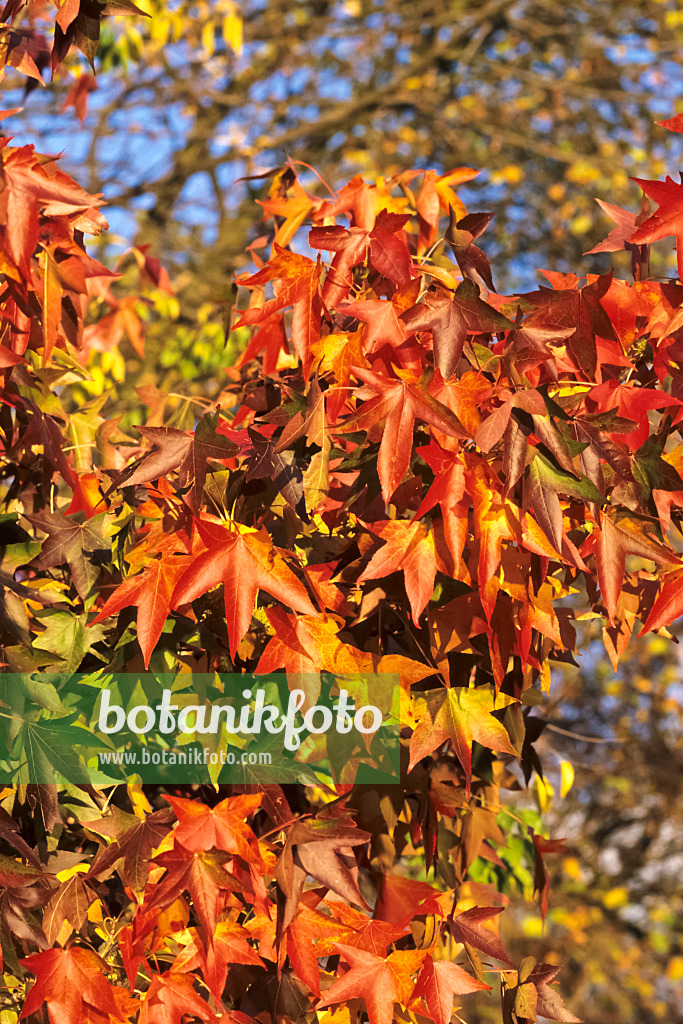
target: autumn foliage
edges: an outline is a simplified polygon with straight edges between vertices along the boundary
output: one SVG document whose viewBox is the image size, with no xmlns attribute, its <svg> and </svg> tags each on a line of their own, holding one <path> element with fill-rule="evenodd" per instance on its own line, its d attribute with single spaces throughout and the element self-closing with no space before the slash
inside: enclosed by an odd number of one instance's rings
<svg viewBox="0 0 683 1024">
<path fill-rule="evenodd" d="M 253 245 L 256 272 L 240 276 L 226 329 L 250 334 L 220 393 L 185 424 L 178 417 L 179 399 L 148 384 L 137 391 L 144 423 L 125 423 L 112 394 L 83 405 L 73 397 L 94 353 L 145 346 L 140 303 L 147 290 L 172 291 L 160 262 L 142 248 L 131 253 L 143 297 L 118 290 L 120 276 L 87 255 L 84 239 L 106 226 L 99 202 L 59 169 L 58 161 L 5 138 L 0 151 L 0 442 L 2 446 L 2 702 L 22 715 L 2 718 L 0 821 L 1 940 L 6 983 L 0 1019 L 61 1024 L 180 1024 L 189 1020 L 336 1024 L 447 1023 L 467 997 L 493 989 L 506 1024 L 548 1019 L 575 1021 L 554 983 L 559 966 L 512 954 L 498 924 L 508 902 L 500 791 L 517 792 L 544 768 L 533 744 L 542 736 L 552 664 L 575 658 L 577 620 L 600 617 L 606 650 L 615 667 L 635 628 L 662 633 L 683 611 L 683 564 L 676 539 L 683 508 L 683 283 L 648 278 L 648 246 L 669 235 L 683 235 L 683 184 L 639 181 L 658 209 L 637 215 L 606 207 L 618 227 L 595 251 L 630 249 L 635 281 L 544 271 L 547 283 L 524 295 L 499 295 L 480 239 L 491 217 L 467 212 L 455 191 L 475 171 L 417 172 L 308 193 L 291 162 L 274 173 L 261 209 L 270 234 Z M 406 699 L 400 784 L 356 786 L 353 752 L 333 765 L 329 785 L 262 784 L 198 789 L 106 785 L 70 776 L 90 734 L 71 675 L 88 674 L 93 707 L 99 671 L 132 673 L 283 672 L 314 701 L 321 677 L 397 673 Z M 506 819 L 524 843 L 541 916 L 551 897 L 546 861 L 565 846 L 512 814 Z M 57 750 L 55 784 L 35 785 L 21 771 Z M 500 868 L 500 887 L 475 880 L 481 860 Z M 30 60 L 29 42 L 13 51 L 19 64 Z"/>
</svg>

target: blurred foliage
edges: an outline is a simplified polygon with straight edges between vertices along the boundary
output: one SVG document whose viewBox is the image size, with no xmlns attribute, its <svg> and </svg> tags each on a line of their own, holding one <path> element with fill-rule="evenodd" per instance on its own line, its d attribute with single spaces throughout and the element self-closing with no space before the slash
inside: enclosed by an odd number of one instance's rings
<svg viewBox="0 0 683 1024">
<path fill-rule="evenodd" d="M 83 57 L 71 56 L 50 90 L 33 89 L 21 119 L 43 146 L 64 151 L 72 169 L 87 170 L 91 191 L 102 191 L 113 205 L 116 232 L 138 233 L 169 266 L 184 309 L 223 299 L 230 273 L 244 265 L 243 246 L 253 235 L 252 201 L 262 184 L 237 180 L 281 163 L 284 154 L 317 167 L 325 179 L 338 182 L 358 172 L 369 178 L 421 165 L 446 170 L 463 164 L 489 169 L 471 188 L 478 204 L 495 211 L 493 256 L 507 268 L 499 290 L 531 285 L 535 267 L 604 271 L 610 265 L 604 256 L 579 260 L 587 237 L 601 238 L 606 223 L 592 196 L 630 207 L 639 201 L 629 176 L 659 177 L 678 148 L 652 122 L 675 113 L 681 93 L 680 50 L 683 22 L 679 0 L 555 4 L 545 0 L 490 0 L 486 3 L 422 0 L 263 0 L 139 1 L 150 17 L 106 18 L 96 61 L 98 89 L 89 98 L 89 110 L 79 129 L 75 109 L 64 118 L 54 118 L 78 74 L 88 68 Z M 17 101 L 16 76 L 7 75 L 5 108 Z M 666 275 L 670 266 L 665 252 L 654 271 Z M 619 256 L 616 269 L 625 271 L 627 262 Z"/>
</svg>

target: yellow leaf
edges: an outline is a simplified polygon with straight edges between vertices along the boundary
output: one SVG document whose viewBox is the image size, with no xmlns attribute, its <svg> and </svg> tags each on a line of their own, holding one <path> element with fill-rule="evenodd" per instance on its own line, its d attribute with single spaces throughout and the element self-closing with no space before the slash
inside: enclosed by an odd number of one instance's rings
<svg viewBox="0 0 683 1024">
<path fill-rule="evenodd" d="M 222 29 L 223 38 L 227 46 L 230 46 L 237 56 L 242 52 L 243 44 L 243 23 L 241 18 L 234 9 L 224 17 Z"/>
<path fill-rule="evenodd" d="M 215 34 L 213 22 L 207 21 L 202 28 L 201 37 L 201 41 L 204 52 L 207 57 L 211 57 L 213 55 L 215 46 Z"/>
<path fill-rule="evenodd" d="M 550 782 L 536 775 L 533 787 L 535 801 L 541 814 L 545 813 L 552 805 L 554 793 L 554 788 Z"/>
<path fill-rule="evenodd" d="M 623 885 L 612 889 L 605 894 L 602 902 L 607 909 L 616 909 L 624 906 L 628 904 L 629 900 L 628 890 Z"/>
<path fill-rule="evenodd" d="M 133 812 L 140 820 L 145 820 L 145 815 L 152 812 L 152 808 L 143 791 L 141 783 L 129 783 L 127 787 L 128 795 L 132 805 Z"/>
<path fill-rule="evenodd" d="M 667 965 L 666 974 L 667 978 L 674 983 L 683 980 L 683 956 L 674 956 L 669 961 Z"/>
<path fill-rule="evenodd" d="M 66 868 L 55 875 L 58 881 L 63 882 L 77 874 L 83 874 L 87 873 L 90 867 L 90 863 L 80 863 L 69 868 Z"/>
<path fill-rule="evenodd" d="M 563 799 L 570 790 L 574 782 L 575 774 L 573 767 L 570 762 L 563 760 L 560 762 L 561 784 L 560 794 Z"/>
</svg>

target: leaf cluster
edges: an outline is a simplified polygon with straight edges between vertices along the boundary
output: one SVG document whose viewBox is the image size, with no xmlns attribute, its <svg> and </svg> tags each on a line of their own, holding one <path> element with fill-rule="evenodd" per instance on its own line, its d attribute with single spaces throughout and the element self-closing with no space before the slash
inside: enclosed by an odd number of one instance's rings
<svg viewBox="0 0 683 1024">
<path fill-rule="evenodd" d="M 88 351 L 103 332 L 115 348 L 114 318 L 129 325 L 137 298 L 113 293 L 113 274 L 86 254 L 82 237 L 103 227 L 98 201 L 60 171 L 55 161 L 5 141 L 1 157 L 2 368 L 2 634 L 4 662 L 3 766 L 14 786 L 1 796 L 3 951 L 18 988 L 33 974 L 22 1016 L 47 1011 L 50 1021 L 216 1019 L 349 1020 L 366 1011 L 371 1024 L 450 1020 L 454 996 L 483 991 L 498 975 L 505 1023 L 574 1018 L 551 985 L 557 968 L 530 958 L 515 963 L 495 927 L 507 896 L 471 877 L 481 859 L 502 867 L 506 838 L 499 825 L 500 790 L 515 791 L 544 770 L 535 745 L 543 732 L 551 664 L 574 661 L 577 618 L 601 619 L 605 646 L 615 666 L 636 624 L 663 633 L 683 608 L 683 568 L 674 533 L 683 503 L 681 284 L 545 272 L 549 286 L 511 297 L 495 293 L 489 261 L 478 243 L 489 217 L 460 210 L 451 188 L 474 172 L 409 172 L 370 184 L 358 177 L 325 201 L 305 193 L 291 165 L 275 174 L 262 207 L 273 224 L 271 256 L 237 281 L 240 291 L 227 330 L 249 328 L 250 342 L 210 406 L 181 422 L 176 398 L 150 385 L 139 391 L 147 421 L 129 436 L 101 400 L 79 407 L 69 403 L 69 387 L 88 376 Z M 356 783 L 357 758 L 338 758 L 329 787 L 304 795 L 275 783 L 202 800 L 172 793 L 151 808 L 134 788 L 131 803 L 91 785 L 75 751 L 84 732 L 67 679 L 81 671 L 98 687 L 105 673 L 285 672 L 292 690 L 306 680 L 306 700 L 315 704 L 322 675 L 398 674 L 408 707 L 402 738 L 405 768 L 398 786 L 366 788 Z M 549 879 L 543 858 L 564 848 L 529 825 L 523 833 L 542 914 L 547 908 Z M 641 248 L 669 232 L 678 186 L 666 181 L 658 213 L 620 241 Z M 136 249 L 137 266 L 157 288 L 170 287 L 157 261 Z M 28 764 L 72 783 L 58 803 L 54 785 L 32 785 Z M 433 885 L 402 870 L 412 856 L 434 874 Z M 56 686 L 40 670 L 68 677 Z"/>
</svg>

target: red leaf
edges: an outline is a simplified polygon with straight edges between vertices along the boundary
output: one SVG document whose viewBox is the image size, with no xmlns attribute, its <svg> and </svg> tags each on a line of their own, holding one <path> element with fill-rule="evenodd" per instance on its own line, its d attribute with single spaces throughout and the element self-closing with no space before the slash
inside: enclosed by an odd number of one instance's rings
<svg viewBox="0 0 683 1024">
<path fill-rule="evenodd" d="M 198 995 L 193 986 L 193 980 L 191 976 L 169 971 L 162 975 L 153 975 L 150 986 L 144 996 L 138 1024 L 181 1024 L 185 1015 L 192 1015 L 209 1024 L 215 1024 L 219 1019 L 206 1002 Z"/>
<path fill-rule="evenodd" d="M 683 184 L 676 183 L 668 175 L 664 182 L 633 178 L 643 191 L 658 204 L 658 210 L 639 226 L 628 239 L 631 243 L 640 244 L 651 243 L 668 236 L 672 235 L 676 238 L 677 266 L 679 280 L 683 281 Z"/>
<path fill-rule="evenodd" d="M 146 668 L 172 608 L 181 602 L 174 602 L 173 597 L 177 584 L 191 562 L 190 555 L 171 555 L 152 560 L 142 572 L 128 578 L 121 584 L 105 603 L 98 615 L 89 625 L 93 625 L 130 606 L 137 606 L 138 640 Z"/>
<path fill-rule="evenodd" d="M 598 580 L 603 599 L 610 619 L 615 617 L 617 603 L 625 575 L 625 560 L 628 553 L 666 565 L 677 565 L 681 562 L 676 554 L 647 534 L 637 520 L 626 517 L 614 520 L 601 512 L 601 528 L 596 533 L 596 549 Z"/>
<path fill-rule="evenodd" d="M 237 646 L 249 628 L 258 590 L 263 589 L 292 609 L 313 616 L 318 615 L 303 586 L 275 548 L 266 529 L 252 530 L 236 523 L 226 525 L 203 520 L 196 520 L 197 529 L 207 549 L 195 556 L 177 580 L 172 596 L 172 607 L 191 602 L 220 583 L 224 584 L 224 598 L 231 655 L 234 659 Z"/>
<path fill-rule="evenodd" d="M 245 860 L 260 859 L 255 835 L 246 822 L 246 818 L 256 812 L 262 802 L 262 793 L 230 796 L 213 807 L 194 801 L 168 795 L 164 798 L 171 804 L 179 823 L 173 834 L 175 840 L 188 850 L 194 852 L 214 848 L 240 856 Z"/>
<path fill-rule="evenodd" d="M 107 967 L 103 960 L 91 950 L 73 946 L 68 949 L 51 949 L 31 956 L 19 962 L 35 976 L 36 980 L 26 999 L 20 1019 L 30 1016 L 46 1003 L 52 1024 L 73 1024 L 92 1008 L 120 1020 L 124 1020 L 115 1000 L 113 989 L 105 977 Z"/>
<path fill-rule="evenodd" d="M 512 329 L 515 324 L 481 299 L 477 285 L 468 279 L 459 285 L 454 294 L 441 290 L 427 294 L 424 300 L 402 314 L 401 319 L 410 331 L 431 331 L 434 345 L 434 360 L 444 379 L 448 380 L 456 370 L 468 333 L 490 332 Z"/>
<path fill-rule="evenodd" d="M 490 920 L 502 912 L 502 907 L 475 907 L 449 919 L 449 924 L 453 937 L 456 942 L 466 943 L 488 956 L 512 965 L 510 960 L 497 934 L 485 926 L 485 922 Z"/>
<path fill-rule="evenodd" d="M 415 419 L 421 419 L 449 436 L 462 438 L 468 436 L 454 413 L 430 395 L 419 376 L 411 371 L 402 371 L 399 380 L 381 376 L 371 371 L 355 368 L 354 373 L 379 393 L 378 397 L 361 406 L 355 415 L 345 422 L 343 430 L 349 432 L 359 429 L 369 429 L 381 420 L 385 421 L 378 459 L 378 471 L 385 503 L 389 503 L 391 496 L 402 480 L 408 468 L 412 451 Z"/>
<path fill-rule="evenodd" d="M 428 956 L 419 976 L 413 994 L 413 999 L 422 998 L 426 1005 L 430 1017 L 437 1024 L 449 1024 L 453 1013 L 453 996 L 471 993 L 480 990 L 490 990 L 490 986 L 472 977 L 456 964 L 443 960 L 435 961 Z"/>
<path fill-rule="evenodd" d="M 335 947 L 350 966 L 350 970 L 340 978 L 326 991 L 324 999 L 317 1004 L 317 1009 L 361 996 L 365 1001 L 370 1024 L 392 1024 L 394 1003 L 407 1003 L 411 991 L 410 972 L 415 969 L 426 954 L 418 950 L 393 953 L 387 958 L 379 957 L 364 951 L 342 944 L 335 944 Z"/>
</svg>

